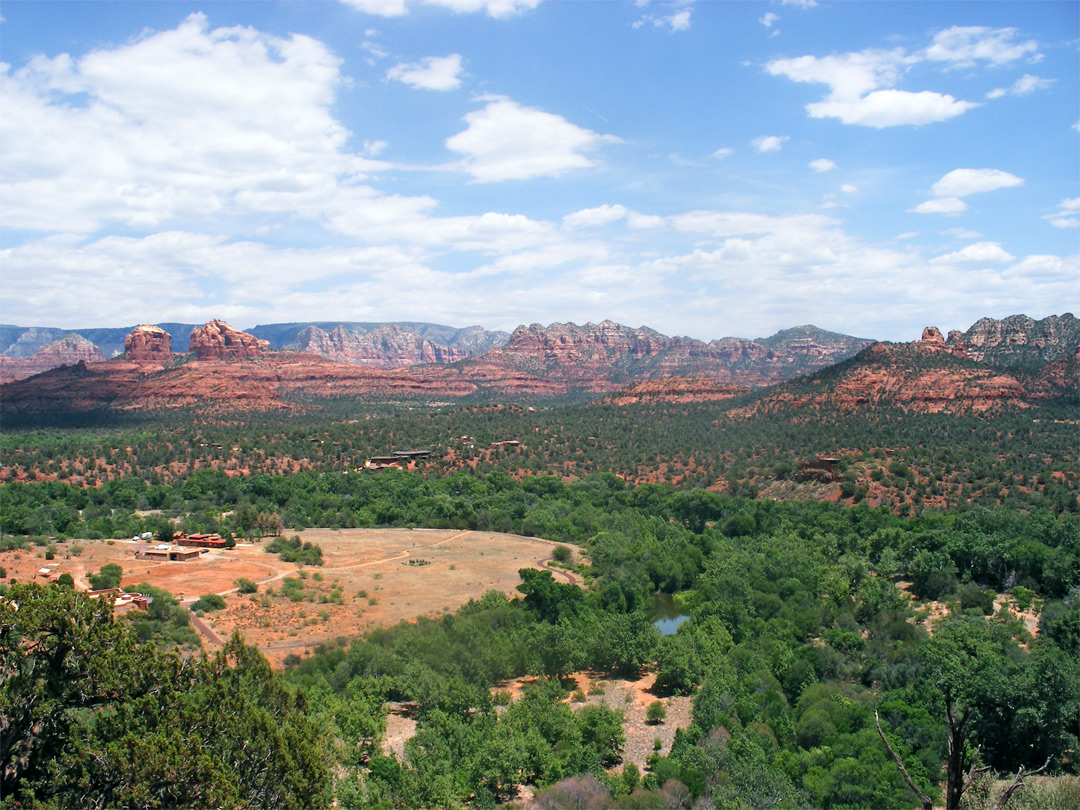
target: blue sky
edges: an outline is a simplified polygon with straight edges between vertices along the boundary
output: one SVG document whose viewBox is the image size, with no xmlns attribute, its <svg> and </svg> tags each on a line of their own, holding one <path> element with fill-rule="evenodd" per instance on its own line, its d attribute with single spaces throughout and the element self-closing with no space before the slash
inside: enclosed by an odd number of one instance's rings
<svg viewBox="0 0 1080 810">
<path fill-rule="evenodd" d="M 643 2 L 544 0 L 326 0 L 319 2 L 10 2 L 0 9 L 0 321 L 71 328 L 223 318 L 238 326 L 305 320 L 416 320 L 507 329 L 523 323 L 610 320 L 698 338 L 759 337 L 802 322 L 865 337 L 915 339 L 924 325 L 964 329 L 981 316 L 1075 312 L 1080 298 L 1080 107 L 1077 2 Z"/>
</svg>

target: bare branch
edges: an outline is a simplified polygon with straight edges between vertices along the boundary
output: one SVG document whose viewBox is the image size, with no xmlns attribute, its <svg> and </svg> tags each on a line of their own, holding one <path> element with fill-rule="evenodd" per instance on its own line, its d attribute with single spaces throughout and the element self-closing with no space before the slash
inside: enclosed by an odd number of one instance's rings
<svg viewBox="0 0 1080 810">
<path fill-rule="evenodd" d="M 970 788 L 976 774 L 982 773 L 989 770 L 991 766 L 978 767 L 980 751 L 981 746 L 977 746 L 975 750 L 970 769 L 960 793 L 966 792 Z"/>
<path fill-rule="evenodd" d="M 875 712 L 875 718 L 878 732 L 889 753 L 892 757 L 905 780 L 908 785 L 918 797 L 924 810 L 933 810 L 933 801 L 926 795 L 918 789 L 906 769 L 897 753 L 893 749 L 882 730 L 877 710 Z"/>
<path fill-rule="evenodd" d="M 1026 773 L 1022 766 L 1010 786 L 1004 792 L 993 810 L 1004 810 L 1005 806 L 1009 800 L 1013 792 L 1022 785 L 1025 778 L 1031 776 L 1041 773 L 1049 766 L 1052 757 L 1048 757 L 1044 765 L 1037 769 Z"/>
</svg>

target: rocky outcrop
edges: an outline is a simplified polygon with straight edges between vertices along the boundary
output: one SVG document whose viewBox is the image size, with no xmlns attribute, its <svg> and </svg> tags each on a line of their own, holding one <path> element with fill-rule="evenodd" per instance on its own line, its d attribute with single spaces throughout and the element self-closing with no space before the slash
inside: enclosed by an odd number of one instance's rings
<svg viewBox="0 0 1080 810">
<path fill-rule="evenodd" d="M 424 338 L 414 332 L 393 324 L 383 324 L 368 332 L 361 334 L 352 333 L 341 324 L 327 332 L 316 326 L 310 326 L 301 331 L 294 342 L 287 347 L 291 350 L 311 353 L 341 362 L 384 368 L 404 368 L 427 363 L 453 363 L 471 356 L 470 352 L 440 345 Z"/>
<path fill-rule="evenodd" d="M 1080 320 L 1069 313 L 1036 320 L 1024 315 L 1014 315 L 1001 320 L 982 318 L 954 340 L 950 332 L 950 343 L 954 345 L 962 340 L 967 354 L 971 359 L 999 366 L 1037 367 L 1071 355 L 1080 341 Z"/>
<path fill-rule="evenodd" d="M 731 398 L 748 393 L 749 389 L 741 386 L 725 384 L 712 379 L 677 377 L 646 381 L 608 396 L 603 401 L 622 406 L 651 402 L 675 402 L 679 403 L 717 401 Z"/>
<path fill-rule="evenodd" d="M 172 358 L 171 339 L 170 334 L 156 325 L 146 324 L 138 325 L 125 339 L 124 352 L 127 359 L 142 365 L 162 365 L 168 362 Z"/>
<path fill-rule="evenodd" d="M 74 365 L 80 363 L 102 363 L 106 359 L 97 346 L 79 335 L 72 334 L 49 343 L 33 354 L 24 358 L 11 358 L 4 356 L 0 363 L 0 381 L 5 382 L 25 378 L 62 365 Z"/>
<path fill-rule="evenodd" d="M 636 380 L 681 377 L 706 378 L 751 388 L 771 384 L 826 366 L 850 356 L 871 342 L 801 326 L 769 339 L 751 340 L 730 337 L 706 342 L 685 337 L 669 337 L 647 328 L 633 328 L 606 321 L 599 324 L 534 324 L 517 328 L 506 345 L 487 354 L 483 361 L 566 382 L 592 392 L 608 391 Z M 821 343 L 814 340 L 818 335 L 826 337 Z"/>
<path fill-rule="evenodd" d="M 937 327 L 929 326 L 923 329 L 921 338 L 917 344 L 921 350 L 935 352 L 947 352 L 962 357 L 967 357 L 966 348 L 961 336 L 955 330 L 950 333 L 951 344 L 947 342 Z"/>
<path fill-rule="evenodd" d="M 213 320 L 201 327 L 193 329 L 191 333 L 189 349 L 199 360 L 224 359 L 238 360 L 257 358 L 269 349 L 269 343 L 249 334 L 235 329 L 222 320 Z"/>
</svg>

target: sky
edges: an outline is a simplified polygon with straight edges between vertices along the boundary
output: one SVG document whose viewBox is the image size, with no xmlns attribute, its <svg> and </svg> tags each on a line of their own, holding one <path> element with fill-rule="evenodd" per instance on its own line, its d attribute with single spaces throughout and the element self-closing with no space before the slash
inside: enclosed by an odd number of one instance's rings
<svg viewBox="0 0 1080 810">
<path fill-rule="evenodd" d="M 0 322 L 78 328 L 223 319 L 240 328 L 292 321 L 419 321 L 510 330 L 521 324 L 609 320 L 697 338 L 762 337 L 799 323 L 886 341 L 917 339 L 924 325 L 964 330 L 980 317 L 1080 313 L 1080 2 L 877 1 L 359 0 L 292 2 L 8 2 L 0 11 Z"/>
</svg>

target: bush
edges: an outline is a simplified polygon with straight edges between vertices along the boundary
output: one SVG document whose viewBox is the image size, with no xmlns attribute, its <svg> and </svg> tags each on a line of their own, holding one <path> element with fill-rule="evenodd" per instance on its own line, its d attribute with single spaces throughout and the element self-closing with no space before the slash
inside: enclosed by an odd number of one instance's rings
<svg viewBox="0 0 1080 810">
<path fill-rule="evenodd" d="M 552 556 L 555 561 L 564 564 L 570 563 L 572 558 L 572 553 L 570 548 L 564 545 L 557 545 L 553 551 Z"/>
<path fill-rule="evenodd" d="M 70 573 L 65 572 L 58 577 L 56 582 L 59 586 L 71 588 L 74 588 L 74 579 Z M 3 577 L 6 573 L 0 568 L 0 577 Z"/>
<path fill-rule="evenodd" d="M 302 542 L 298 535 L 294 535 L 291 539 L 277 538 L 268 545 L 265 550 L 270 553 L 278 554 L 283 561 L 294 562 L 304 565 L 323 565 L 323 559 L 321 547 L 310 542 Z"/>
<path fill-rule="evenodd" d="M 235 584 L 240 594 L 252 594 L 257 592 L 258 588 L 257 584 L 253 581 L 247 578 L 242 577 L 235 580 Z"/>
<path fill-rule="evenodd" d="M 657 700 L 648 705 L 646 715 L 647 721 L 651 724 L 657 724 L 663 722 L 667 715 L 666 707 L 661 701 Z"/>
<path fill-rule="evenodd" d="M 224 598 L 216 594 L 208 594 L 200 597 L 200 599 L 192 606 L 192 610 L 206 612 L 217 610 L 224 609 L 226 605 Z"/>
<path fill-rule="evenodd" d="M 92 590 L 103 590 L 107 589 L 118 588 L 120 583 L 123 571 L 120 565 L 113 563 L 109 563 L 101 567 L 98 574 L 90 574 L 88 578 Z"/>
</svg>

